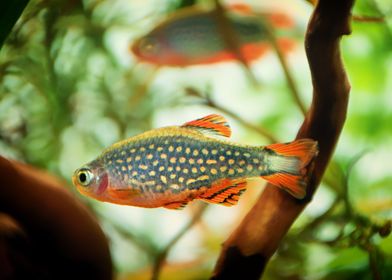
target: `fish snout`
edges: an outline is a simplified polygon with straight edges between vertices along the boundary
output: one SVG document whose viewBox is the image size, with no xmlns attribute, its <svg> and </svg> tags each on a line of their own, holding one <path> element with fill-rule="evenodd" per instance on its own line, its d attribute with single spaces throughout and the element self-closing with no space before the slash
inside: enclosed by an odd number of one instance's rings
<svg viewBox="0 0 392 280">
<path fill-rule="evenodd" d="M 158 39 L 153 36 L 146 36 L 140 38 L 133 43 L 130 48 L 131 51 L 135 56 L 144 61 L 153 62 L 153 63 L 160 59 L 161 53 L 161 45 Z"/>
<path fill-rule="evenodd" d="M 73 183 L 81 193 L 91 195 L 89 196 L 100 195 L 105 191 L 107 187 L 109 182 L 107 173 L 103 170 L 99 168 L 91 168 L 87 166 L 80 168 L 75 171 L 72 179 Z"/>
</svg>

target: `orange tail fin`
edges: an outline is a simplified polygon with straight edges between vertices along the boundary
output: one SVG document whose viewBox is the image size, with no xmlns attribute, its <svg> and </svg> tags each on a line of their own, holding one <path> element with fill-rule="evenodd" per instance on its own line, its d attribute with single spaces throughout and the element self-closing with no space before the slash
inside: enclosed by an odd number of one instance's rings
<svg viewBox="0 0 392 280">
<path fill-rule="evenodd" d="M 268 164 L 269 174 L 261 176 L 262 178 L 277 186 L 282 188 L 298 199 L 300 199 L 304 197 L 306 193 L 306 184 L 305 180 L 307 177 L 307 167 L 312 160 L 318 153 L 317 142 L 310 139 L 301 139 L 293 142 L 282 144 L 273 144 L 266 147 L 265 149 L 271 152 L 268 156 Z"/>
</svg>

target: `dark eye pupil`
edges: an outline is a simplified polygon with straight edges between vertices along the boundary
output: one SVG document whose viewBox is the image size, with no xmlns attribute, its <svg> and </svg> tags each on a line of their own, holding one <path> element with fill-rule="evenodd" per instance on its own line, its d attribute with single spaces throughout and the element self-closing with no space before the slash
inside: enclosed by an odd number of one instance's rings
<svg viewBox="0 0 392 280">
<path fill-rule="evenodd" d="M 85 173 L 81 173 L 80 175 L 79 173 L 79 179 L 81 183 L 85 183 L 87 179 L 87 177 Z"/>
</svg>

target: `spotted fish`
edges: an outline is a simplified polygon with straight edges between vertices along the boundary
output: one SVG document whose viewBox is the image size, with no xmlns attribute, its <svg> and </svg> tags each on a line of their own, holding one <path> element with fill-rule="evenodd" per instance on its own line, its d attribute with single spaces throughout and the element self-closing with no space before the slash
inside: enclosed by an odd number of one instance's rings
<svg viewBox="0 0 392 280">
<path fill-rule="evenodd" d="M 149 131 L 114 144 L 108 148 L 96 159 L 76 170 L 73 176 L 73 183 L 81 193 L 101 201 L 149 208 L 164 207 L 171 209 L 180 209 L 194 199 L 230 206 L 237 204 L 240 195 L 245 191 L 248 178 L 260 177 L 285 190 L 297 199 L 305 197 L 305 190 L 308 166 L 317 153 L 317 143 L 309 139 L 301 139 L 287 144 L 274 144 L 262 147 L 256 147 L 237 144 L 212 136 L 217 135 L 230 138 L 231 130 L 225 119 L 221 115 L 212 114 L 200 119 L 188 122 L 180 126 L 165 127 Z"/>
</svg>

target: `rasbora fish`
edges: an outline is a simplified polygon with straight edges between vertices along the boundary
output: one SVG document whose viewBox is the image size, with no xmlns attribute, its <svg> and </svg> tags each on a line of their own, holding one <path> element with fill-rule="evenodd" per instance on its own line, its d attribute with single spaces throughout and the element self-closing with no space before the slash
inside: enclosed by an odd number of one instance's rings
<svg viewBox="0 0 392 280">
<path fill-rule="evenodd" d="M 171 209 L 180 209 L 195 198 L 208 202 L 231 206 L 236 204 L 241 194 L 245 191 L 248 179 L 254 177 L 260 177 L 283 189 L 299 200 L 304 197 L 309 165 L 318 152 L 317 142 L 309 139 L 302 139 L 288 143 L 257 147 L 238 144 L 212 136 L 213 134 L 230 138 L 231 130 L 225 119 L 221 115 L 212 114 L 200 119 L 188 122 L 180 126 L 173 126 L 154 129 L 114 144 L 108 148 L 96 159 L 76 170 L 73 176 L 73 183 L 81 193 L 99 200 L 119 204 L 151 208 L 164 207 Z"/>
<path fill-rule="evenodd" d="M 258 59 L 270 49 L 270 40 L 266 23 L 279 27 L 289 28 L 293 26 L 293 21 L 283 14 L 274 13 L 268 14 L 256 14 L 245 10 L 241 5 L 241 8 L 228 9 L 226 16 L 232 30 L 235 38 L 238 42 L 238 50 L 241 54 L 239 57 L 232 45 L 223 34 L 225 33 L 224 28 L 218 20 L 214 10 L 204 10 L 195 7 L 187 8 L 175 12 L 144 36 L 135 41 L 131 46 L 131 51 L 139 60 L 162 66 L 184 66 L 206 64 L 243 59 L 242 63 L 246 64 L 251 61 Z M 277 41 L 283 51 L 292 49 L 294 45 L 294 40 L 286 38 L 282 38 Z"/>
</svg>

